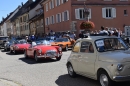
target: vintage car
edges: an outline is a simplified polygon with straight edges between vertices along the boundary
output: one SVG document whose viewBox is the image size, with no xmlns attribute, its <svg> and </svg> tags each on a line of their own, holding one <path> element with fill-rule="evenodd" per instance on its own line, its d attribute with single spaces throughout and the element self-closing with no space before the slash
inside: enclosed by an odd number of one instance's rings
<svg viewBox="0 0 130 86">
<path fill-rule="evenodd" d="M 68 74 L 72 77 L 75 77 L 76 74 L 79 74 L 96 80 L 100 80 L 99 81 L 101 85 L 102 86 L 112 86 L 113 82 L 130 81 L 130 50 L 129 48 L 124 42 L 121 38 L 119 38 L 112 36 L 89 36 L 91 37 L 80 39 L 78 39 L 74 45 L 71 55 L 69 57 L 66 65 L 68 70 Z"/>
<path fill-rule="evenodd" d="M 16 40 L 14 39 L 9 39 L 6 43 L 5 41 L 4 47 L 4 51 L 6 51 L 10 50 L 10 46 L 14 44 Z"/>
<path fill-rule="evenodd" d="M 26 40 L 16 40 L 13 45 L 10 45 L 10 53 L 14 53 L 15 54 L 20 53 L 24 53 L 25 49 L 29 47 L 31 45 L 27 43 Z"/>
<path fill-rule="evenodd" d="M 53 46 L 58 46 L 62 47 L 62 49 L 67 51 L 69 49 L 67 48 L 72 48 L 72 47 L 75 42 L 76 41 L 72 39 L 67 37 L 62 37 L 64 38 L 58 38 L 53 42 L 50 44 Z"/>
<path fill-rule="evenodd" d="M 9 37 L 7 36 L 0 36 L 0 48 L 4 48 L 4 44 L 5 44 Z"/>
<path fill-rule="evenodd" d="M 55 59 L 59 61 L 61 59 L 62 53 L 62 48 L 58 46 L 51 46 L 50 42 L 46 41 L 34 41 L 36 42 L 32 42 L 32 46 L 31 44 L 30 47 L 25 50 L 24 54 L 25 58 L 31 57 L 29 58 L 34 58 L 37 63 L 40 59 L 48 59 L 57 58 Z"/>
</svg>

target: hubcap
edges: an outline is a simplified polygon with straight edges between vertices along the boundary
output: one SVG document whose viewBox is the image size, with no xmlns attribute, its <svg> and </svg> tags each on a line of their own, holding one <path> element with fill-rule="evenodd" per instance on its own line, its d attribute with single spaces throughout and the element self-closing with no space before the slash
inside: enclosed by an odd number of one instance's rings
<svg viewBox="0 0 130 86">
<path fill-rule="evenodd" d="M 100 82 L 102 86 L 108 86 L 108 78 L 105 74 L 101 74 L 100 77 Z"/>
<path fill-rule="evenodd" d="M 69 65 L 68 68 L 69 75 L 71 75 L 72 77 L 73 73 L 73 69 L 71 65 Z"/>
<path fill-rule="evenodd" d="M 68 50 L 68 47 L 66 45 L 66 50 Z"/>
<path fill-rule="evenodd" d="M 26 56 L 27 58 L 26 54 L 26 50 L 24 53 L 25 58 Z"/>
</svg>

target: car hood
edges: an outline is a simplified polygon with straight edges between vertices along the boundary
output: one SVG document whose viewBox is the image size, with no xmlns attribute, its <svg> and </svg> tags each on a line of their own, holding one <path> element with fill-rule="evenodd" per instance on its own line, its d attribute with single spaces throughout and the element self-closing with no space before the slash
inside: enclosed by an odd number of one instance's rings
<svg viewBox="0 0 130 86">
<path fill-rule="evenodd" d="M 36 46 L 33 48 L 41 49 L 43 53 L 44 52 L 45 52 L 49 50 L 53 50 L 57 51 L 56 47 L 52 46 L 38 45 L 40 46 Z"/>
<path fill-rule="evenodd" d="M 57 45 L 67 43 L 65 42 L 52 42 L 51 45 Z"/>
<path fill-rule="evenodd" d="M 16 44 L 13 46 L 18 46 L 19 48 L 23 48 L 28 47 L 31 45 L 29 44 Z"/>
<path fill-rule="evenodd" d="M 114 51 L 104 52 L 99 54 L 99 59 L 100 61 L 113 62 L 130 62 L 130 50 L 125 50 L 127 51 Z"/>
</svg>

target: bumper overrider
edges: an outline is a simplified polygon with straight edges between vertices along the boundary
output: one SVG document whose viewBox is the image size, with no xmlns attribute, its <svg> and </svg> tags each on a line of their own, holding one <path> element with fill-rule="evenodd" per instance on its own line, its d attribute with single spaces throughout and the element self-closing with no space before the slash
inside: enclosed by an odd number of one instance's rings
<svg viewBox="0 0 130 86">
<path fill-rule="evenodd" d="M 62 56 L 62 52 L 58 52 L 54 50 L 48 50 L 50 51 L 46 51 L 46 53 L 42 54 L 40 54 L 36 57 L 41 58 L 57 58 L 61 56 Z"/>
</svg>

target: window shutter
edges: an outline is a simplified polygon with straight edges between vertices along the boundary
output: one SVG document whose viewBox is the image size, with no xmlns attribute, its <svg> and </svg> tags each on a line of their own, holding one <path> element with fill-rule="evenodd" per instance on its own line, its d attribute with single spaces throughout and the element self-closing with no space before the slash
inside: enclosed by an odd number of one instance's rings
<svg viewBox="0 0 130 86">
<path fill-rule="evenodd" d="M 57 0 L 55 0 L 55 6 L 57 6 Z"/>
<path fill-rule="evenodd" d="M 62 21 L 64 21 L 64 12 L 62 12 Z"/>
<path fill-rule="evenodd" d="M 60 23 L 61 21 L 61 12 L 60 14 Z"/>
<path fill-rule="evenodd" d="M 67 11 L 67 20 L 69 20 L 69 11 Z"/>
<path fill-rule="evenodd" d="M 51 17 L 48 19 L 50 20 L 50 24 L 52 24 Z"/>
<path fill-rule="evenodd" d="M 63 4 L 63 0 L 61 0 L 61 4 Z"/>
<path fill-rule="evenodd" d="M 102 17 L 105 18 L 106 18 L 106 8 L 102 8 Z"/>
<path fill-rule="evenodd" d="M 48 16 L 48 26 L 50 23 L 49 17 Z"/>
<path fill-rule="evenodd" d="M 54 0 L 52 0 L 52 8 L 54 8 Z"/>
<path fill-rule="evenodd" d="M 60 1 L 62 0 L 59 0 L 59 6 L 61 4 Z"/>
<path fill-rule="evenodd" d="M 80 19 L 79 14 L 79 9 L 75 9 L 75 17 L 76 19 Z"/>
<path fill-rule="evenodd" d="M 56 13 L 56 24 L 58 22 L 58 18 Z"/>
<path fill-rule="evenodd" d="M 112 8 L 112 14 L 113 18 L 116 18 L 116 9 L 114 8 Z"/>
<path fill-rule="evenodd" d="M 89 19 L 91 19 L 91 9 L 89 9 L 89 13 L 90 11 L 89 15 Z"/>
<path fill-rule="evenodd" d="M 51 2 L 49 2 L 49 6 L 51 10 Z"/>
</svg>

